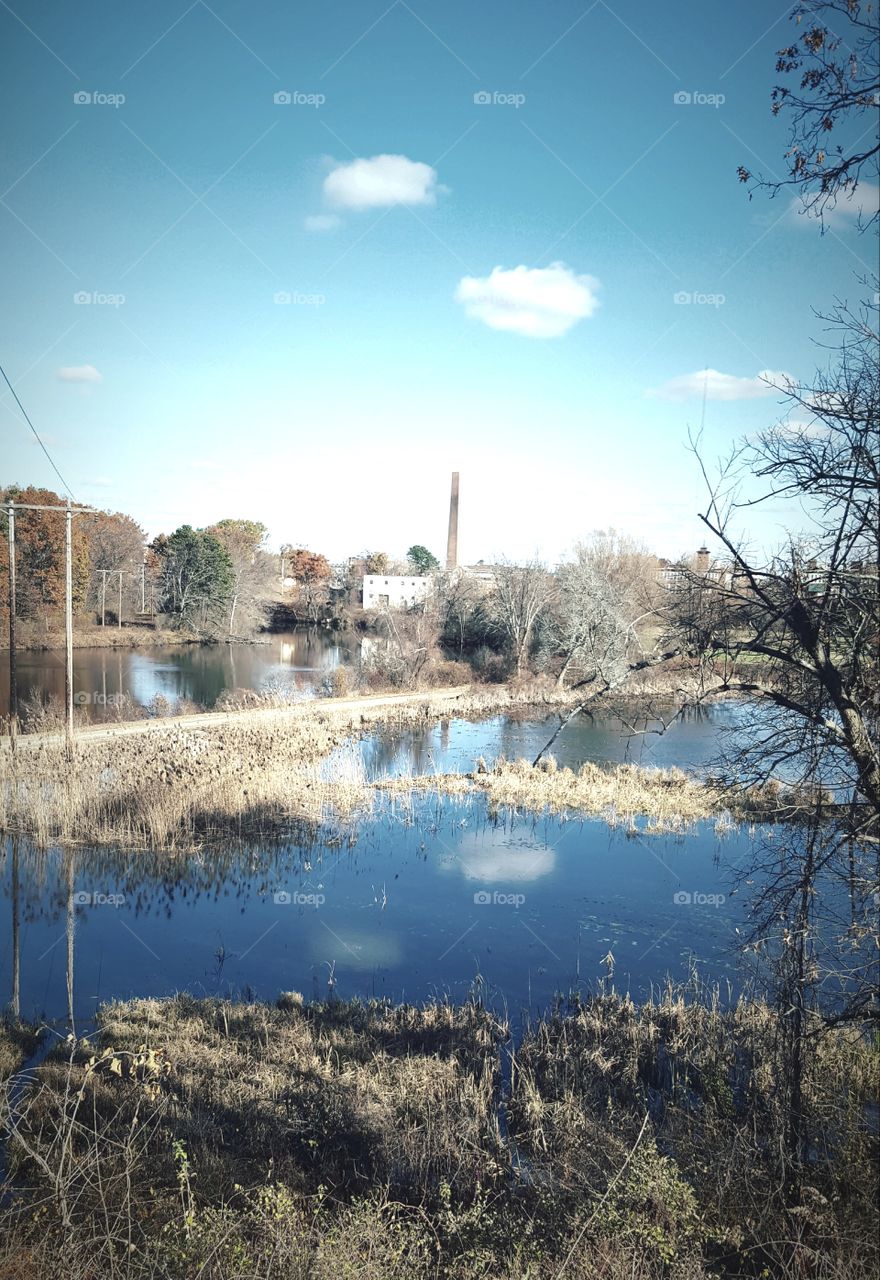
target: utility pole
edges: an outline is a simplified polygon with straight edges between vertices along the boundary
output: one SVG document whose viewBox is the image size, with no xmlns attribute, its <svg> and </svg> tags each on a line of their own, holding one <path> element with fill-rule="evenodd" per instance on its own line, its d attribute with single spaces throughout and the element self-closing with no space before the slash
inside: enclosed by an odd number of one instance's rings
<svg viewBox="0 0 880 1280">
<path fill-rule="evenodd" d="M 66 728 L 65 741 L 67 760 L 71 761 L 73 757 L 73 632 L 72 609 L 72 506 L 68 498 L 65 511 L 65 627 L 66 649 L 65 674 L 65 722 Z"/>
<path fill-rule="evenodd" d="M 119 574 L 118 593 L 117 625 L 121 630 L 122 622 L 122 604 L 123 582 L 123 570 L 100 569 L 96 571 L 102 575 L 101 603 L 101 624 L 103 628 L 106 624 L 105 615 L 105 605 L 108 580 L 109 576 Z"/>
<path fill-rule="evenodd" d="M 146 593 L 145 589 L 146 585 L 145 581 L 146 567 L 146 560 L 145 558 L 142 564 L 141 583 L 141 614 L 144 614 L 146 610 Z"/>
<path fill-rule="evenodd" d="M 10 736 L 12 749 L 15 750 L 18 725 L 16 634 L 16 557 L 15 534 L 15 501 L 10 500 L 8 506 L 8 549 L 9 571 L 9 633 L 10 655 L 9 661 L 10 675 Z"/>
</svg>

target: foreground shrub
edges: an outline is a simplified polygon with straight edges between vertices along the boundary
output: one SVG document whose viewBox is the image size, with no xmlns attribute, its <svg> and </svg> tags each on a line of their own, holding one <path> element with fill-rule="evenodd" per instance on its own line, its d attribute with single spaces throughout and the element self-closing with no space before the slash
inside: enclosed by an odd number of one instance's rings
<svg viewBox="0 0 880 1280">
<path fill-rule="evenodd" d="M 272 1007 L 184 997 L 107 1005 L 99 1012 L 100 1043 L 61 1048 L 44 1065 L 27 1097 L 4 1115 L 13 1188 L 0 1228 L 1 1280 L 37 1275 L 78 1280 L 245 1280 L 393 1280 L 551 1280 L 707 1280 L 711 1276 L 866 1280 L 876 1273 L 875 1136 L 868 1131 L 866 1104 L 876 1096 L 877 1054 L 851 1028 L 823 1037 L 807 1076 L 811 1157 L 798 1168 L 787 1158 L 775 1074 L 777 1018 L 765 1005 L 747 1002 L 727 1012 L 672 991 L 642 1007 L 614 994 L 574 1001 L 535 1024 L 512 1057 L 504 1132 L 499 1113 L 501 1055 L 509 1051 L 507 1027 L 477 1005 L 392 1006 L 381 1002 L 308 1004 L 291 992 Z"/>
</svg>

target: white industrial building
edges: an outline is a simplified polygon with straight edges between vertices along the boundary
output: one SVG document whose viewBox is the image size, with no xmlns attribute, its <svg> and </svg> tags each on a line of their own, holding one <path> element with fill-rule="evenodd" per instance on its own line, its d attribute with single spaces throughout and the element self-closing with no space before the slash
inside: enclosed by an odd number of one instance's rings
<svg viewBox="0 0 880 1280">
<path fill-rule="evenodd" d="M 406 576 L 390 575 L 364 575 L 362 601 L 364 610 L 385 608 L 398 609 L 408 608 L 424 601 L 433 589 L 433 578 L 429 576 Z"/>
</svg>

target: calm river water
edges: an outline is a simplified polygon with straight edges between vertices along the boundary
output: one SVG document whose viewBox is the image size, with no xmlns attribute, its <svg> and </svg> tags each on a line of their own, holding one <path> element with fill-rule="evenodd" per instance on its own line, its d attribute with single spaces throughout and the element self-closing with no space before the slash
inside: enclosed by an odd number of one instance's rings
<svg viewBox="0 0 880 1280">
<path fill-rule="evenodd" d="M 76 703 L 86 717 L 95 720 L 114 718 L 117 695 L 126 696 L 146 708 L 158 694 L 173 704 L 182 698 L 210 709 L 223 692 L 236 689 L 294 691 L 306 695 L 318 689 L 331 670 L 351 657 L 349 641 L 325 629 L 301 628 L 289 633 L 272 634 L 257 644 L 187 645 L 108 649 L 75 649 L 74 654 L 74 687 Z M 64 651 L 22 651 L 17 660 L 17 685 L 21 706 L 36 700 L 54 699 L 64 704 Z M 0 654 L 0 715 L 9 714 L 8 653 Z"/>
<path fill-rule="evenodd" d="M 374 814 L 349 825 L 305 829 L 275 844 L 214 848 L 189 857 L 96 850 L 34 852 L 23 842 L 6 844 L 0 904 L 0 1005 L 10 997 L 16 949 L 19 955 L 22 1016 L 64 1017 L 71 968 L 76 1018 L 88 1022 L 97 1004 L 111 997 L 167 994 L 178 990 L 275 998 L 281 990 L 298 990 L 308 997 L 384 996 L 417 1000 L 439 993 L 463 1000 L 473 988 L 515 1010 L 545 1006 L 556 992 L 596 984 L 611 968 L 616 986 L 641 995 L 668 975 L 681 980 L 695 961 L 704 978 L 739 986 L 735 931 L 744 919 L 740 885 L 753 838 L 745 830 L 720 834 L 707 822 L 680 838 L 611 830 L 602 821 L 488 818 L 484 802 L 420 797 L 411 804 L 386 797 Z M 546 741 L 548 724 L 496 717 L 475 724 L 458 721 L 393 740 L 382 734 L 347 749 L 348 765 L 369 774 L 472 767 L 474 756 L 527 755 Z M 653 761 L 703 765 L 735 721 L 735 709 L 722 705 L 700 719 L 682 722 L 667 736 L 630 739 L 620 724 L 599 720 L 570 726 L 555 747 L 561 763 L 644 755 Z"/>
</svg>

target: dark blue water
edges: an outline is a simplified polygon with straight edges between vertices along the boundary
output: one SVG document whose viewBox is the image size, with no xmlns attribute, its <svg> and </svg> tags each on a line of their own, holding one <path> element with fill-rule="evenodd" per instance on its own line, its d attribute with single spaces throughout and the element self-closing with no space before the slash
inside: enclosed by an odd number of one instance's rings
<svg viewBox="0 0 880 1280">
<path fill-rule="evenodd" d="M 440 992 L 462 1000 L 473 989 L 514 1009 L 545 1006 L 557 991 L 596 983 L 612 970 L 615 986 L 641 995 L 668 976 L 683 980 L 695 960 L 704 978 L 739 984 L 735 930 L 743 911 L 730 885 L 750 850 L 747 833 L 718 836 L 710 823 L 681 838 L 625 834 L 597 821 L 487 821 L 483 799 L 467 802 L 420 798 L 411 807 L 396 801 L 358 830 L 305 834 L 293 843 L 190 857 L 18 850 L 22 1016 L 64 1017 L 67 1006 L 68 911 L 73 922 L 74 1004 L 77 1020 L 88 1021 L 98 1003 L 111 997 L 167 994 L 178 990 L 275 998 L 281 990 L 298 990 L 308 997 L 375 995 L 418 1001 Z M 11 978 L 11 930 L 4 924 L 0 987 L 6 1000 Z M 11 920 L 13 882 L 11 849 L 7 849 L 2 911 Z"/>
</svg>

